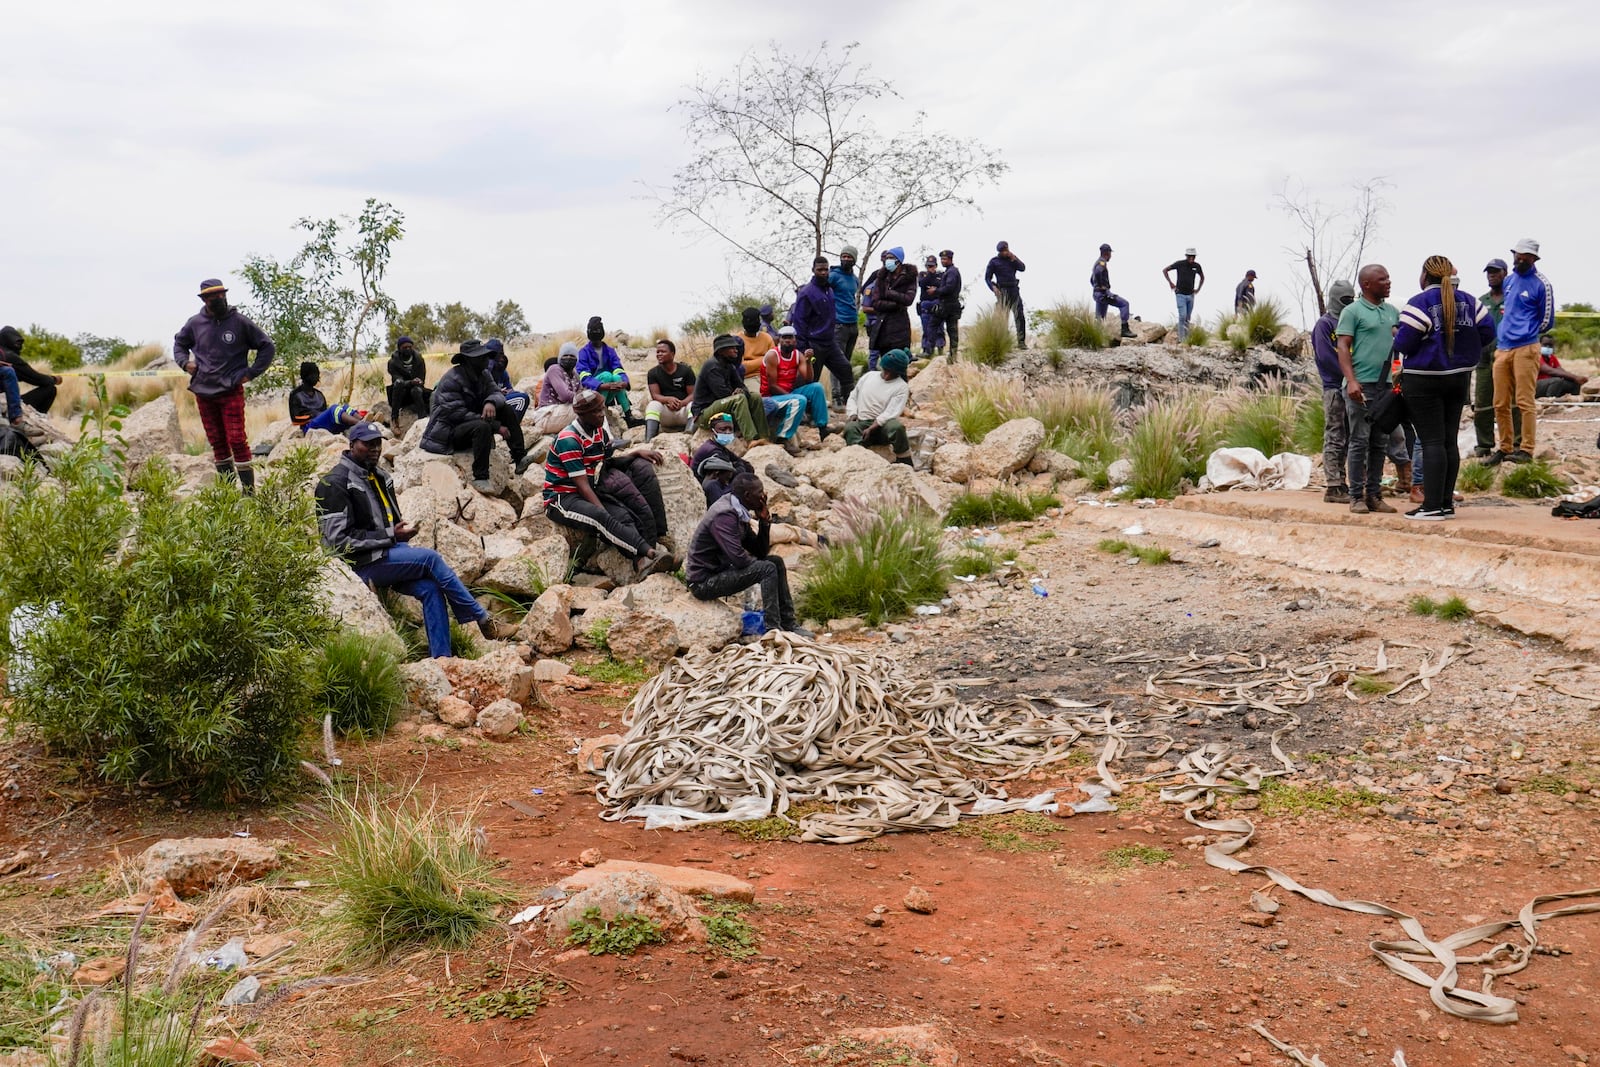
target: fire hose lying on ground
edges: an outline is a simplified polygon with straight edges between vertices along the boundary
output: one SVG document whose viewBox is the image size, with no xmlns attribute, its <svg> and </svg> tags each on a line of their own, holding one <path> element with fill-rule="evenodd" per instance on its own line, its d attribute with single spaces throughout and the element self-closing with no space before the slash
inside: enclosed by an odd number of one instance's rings
<svg viewBox="0 0 1600 1067">
<path fill-rule="evenodd" d="M 1205 819 L 1219 795 L 1257 792 L 1264 780 L 1296 770 L 1278 744 L 1301 720 L 1291 709 L 1311 702 L 1320 691 L 1339 684 L 1353 700 L 1353 678 L 1389 669 L 1387 649 L 1417 646 L 1379 645 L 1376 667 L 1331 659 L 1300 666 L 1237 654 L 1173 657 L 1143 652 L 1109 658 L 1105 663 L 1152 665 L 1145 689 L 1150 705 L 1138 721 L 1114 712 L 1109 705 L 1042 696 L 971 705 L 960 700 L 960 683 L 910 679 L 887 656 L 773 633 L 758 643 L 680 659 L 642 687 L 624 715 L 629 731 L 609 755 L 597 793 L 607 819 L 644 818 L 650 828 L 785 816 L 797 804 L 809 809 L 796 820 L 803 841 L 846 844 L 901 830 L 950 828 L 967 816 L 1039 807 L 1042 798 L 1010 800 L 997 785 L 1068 758 L 1079 739 L 1099 739 L 1098 776 L 1113 794 L 1124 790 L 1111 765 L 1121 759 L 1160 759 L 1178 746 L 1162 726 L 1180 719 L 1251 713 L 1277 717 L 1269 745 L 1273 766 L 1263 767 L 1243 748 L 1215 741 L 1183 754 L 1172 770 L 1127 781 L 1161 783 L 1161 800 L 1184 805 L 1187 822 L 1226 837 L 1205 847 L 1206 863 L 1228 872 L 1260 874 L 1283 888 L 1329 907 L 1396 920 L 1408 939 L 1369 945 L 1389 969 L 1426 989 L 1438 1009 L 1461 1018 L 1505 1024 L 1517 1020 L 1516 1001 L 1490 992 L 1494 979 L 1524 969 L 1538 946 L 1538 925 L 1547 919 L 1600 910 L 1600 888 L 1535 897 L 1513 918 L 1474 926 L 1440 939 L 1430 938 L 1416 917 L 1375 902 L 1342 899 L 1276 870 L 1236 859 L 1257 832 L 1248 818 Z M 1423 648 L 1420 661 L 1384 697 L 1409 704 L 1428 696 L 1432 681 L 1464 648 L 1451 644 L 1435 654 Z M 1483 966 L 1482 987 L 1474 992 L 1457 984 L 1461 964 Z M 1502 941 L 1472 955 L 1463 951 L 1514 928 L 1522 942 Z"/>
</svg>

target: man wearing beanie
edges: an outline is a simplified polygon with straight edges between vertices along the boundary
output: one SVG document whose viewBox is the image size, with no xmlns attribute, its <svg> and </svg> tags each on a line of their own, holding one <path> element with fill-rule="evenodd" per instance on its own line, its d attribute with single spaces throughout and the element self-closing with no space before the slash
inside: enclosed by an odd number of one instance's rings
<svg viewBox="0 0 1600 1067">
<path fill-rule="evenodd" d="M 911 451 L 906 430 L 898 418 L 905 408 L 909 394 L 906 372 L 910 361 L 910 353 L 902 347 L 885 352 L 881 358 L 879 371 L 865 374 L 856 386 L 847 403 L 844 434 L 847 445 L 889 444 L 897 462 L 912 466 Z"/>
<path fill-rule="evenodd" d="M 738 338 L 728 334 L 720 334 L 713 339 L 713 356 L 705 362 L 697 375 L 690 410 L 697 424 L 705 425 L 712 421 L 710 417 L 726 413 L 734 419 L 745 439 L 751 441 L 767 437 L 769 431 L 763 404 L 747 390 L 742 360 L 742 347 Z"/>
<path fill-rule="evenodd" d="M 410 337 L 402 336 L 397 339 L 395 354 L 388 359 L 387 367 L 390 383 L 386 391 L 392 419 L 397 420 L 401 410 L 409 410 L 421 419 L 428 416 L 432 392 L 425 384 L 427 372 L 425 361 Z"/>
<path fill-rule="evenodd" d="M 21 417 L 21 406 L 26 405 L 41 413 L 48 413 L 57 396 L 57 387 L 64 380 L 60 375 L 46 374 L 34 369 L 22 356 L 25 339 L 24 335 L 12 325 L 0 326 L 0 378 L 4 379 L 8 405 L 14 404 L 16 410 L 8 410 L 10 421 L 14 422 Z M 15 395 L 18 382 L 35 386 L 26 393 Z"/>
<path fill-rule="evenodd" d="M 622 411 L 627 426 L 642 425 L 642 421 L 633 417 L 629 393 L 630 381 L 614 348 L 604 342 L 605 330 L 601 316 L 593 316 L 588 321 L 586 328 L 587 343 L 578 351 L 577 373 L 580 387 L 600 392 L 607 406 L 616 406 Z"/>
<path fill-rule="evenodd" d="M 845 245 L 840 251 L 838 265 L 830 269 L 828 279 L 835 303 L 836 320 L 834 338 L 836 347 L 847 363 L 851 361 L 858 336 L 859 318 L 859 281 L 856 274 L 858 251 L 854 245 Z"/>
<path fill-rule="evenodd" d="M 997 243 L 995 256 L 990 259 L 985 271 L 985 283 L 1001 305 L 1010 309 L 1014 318 L 1018 347 L 1025 347 L 1025 337 L 1026 321 L 1017 274 L 1026 270 L 1025 265 L 1010 249 L 1007 241 L 1002 240 Z"/>
<path fill-rule="evenodd" d="M 292 423 L 303 429 L 312 419 L 326 410 L 328 406 L 325 396 L 317 387 L 320 380 L 320 368 L 314 361 L 304 361 L 299 365 L 300 385 L 289 394 L 288 407 Z"/>
<path fill-rule="evenodd" d="M 227 289 L 219 279 L 206 279 L 199 287 L 204 309 L 190 318 L 174 337 L 173 361 L 190 375 L 189 389 L 195 396 L 206 438 L 212 449 L 215 467 L 220 477 L 236 479 L 247 494 L 254 491 L 253 454 L 245 432 L 245 385 L 262 374 L 272 362 L 276 346 L 262 329 L 226 302 Z M 256 353 L 253 364 L 247 359 L 252 350 Z"/>
</svg>

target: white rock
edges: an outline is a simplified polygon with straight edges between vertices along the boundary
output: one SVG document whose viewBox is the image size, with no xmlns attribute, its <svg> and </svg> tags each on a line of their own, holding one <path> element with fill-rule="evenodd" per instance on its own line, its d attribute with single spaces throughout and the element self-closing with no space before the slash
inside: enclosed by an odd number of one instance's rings
<svg viewBox="0 0 1600 1067">
<path fill-rule="evenodd" d="M 562 584 L 552 586 L 539 596 L 521 624 L 518 635 L 519 639 L 530 644 L 541 654 L 551 655 L 567 651 L 573 644 L 573 626 L 569 615 L 571 586 Z"/>
<path fill-rule="evenodd" d="M 716 650 L 738 639 L 742 631 L 740 614 L 721 601 L 699 601 L 672 575 L 658 574 L 618 591 L 612 598 L 628 606 L 663 616 L 672 621 L 678 632 L 681 648 Z"/>
<path fill-rule="evenodd" d="M 132 474 L 153 456 L 183 451 L 184 443 L 175 402 L 170 394 L 163 395 L 135 409 L 124 418 L 121 433 L 126 449 L 128 474 Z"/>
<path fill-rule="evenodd" d="M 503 559 L 487 569 L 478 581 L 484 587 L 524 597 L 532 596 L 565 578 L 570 566 L 569 548 L 565 539 L 556 534 L 522 546 L 516 555 Z"/>
<path fill-rule="evenodd" d="M 953 442 L 944 443 L 934 452 L 932 466 L 933 473 L 940 478 L 957 483 L 964 483 L 969 476 L 972 454 L 972 447 L 964 442 Z"/>
<path fill-rule="evenodd" d="M 884 457 L 861 446 L 845 446 L 837 451 L 808 453 L 795 459 L 793 466 L 796 473 L 804 476 L 830 496 L 836 498 L 845 493 L 847 481 L 858 475 L 881 472 L 891 464 Z"/>
<path fill-rule="evenodd" d="M 991 477 L 1000 477 L 1025 468 L 1043 443 L 1046 435 L 1045 428 L 1039 420 L 1030 417 L 1010 420 L 989 433 L 972 451 L 970 468 L 973 474 Z"/>
<path fill-rule="evenodd" d="M 342 624 L 362 633 L 377 636 L 395 636 L 393 622 L 376 593 L 356 576 L 349 566 L 342 559 L 330 558 L 324 565 L 320 574 L 321 593 L 328 615 Z"/>
<path fill-rule="evenodd" d="M 473 584 L 484 571 L 484 549 L 480 536 L 450 522 L 440 521 L 435 528 L 435 548 L 464 583 Z"/>
<path fill-rule="evenodd" d="M 486 738 L 493 740 L 508 740 L 516 734 L 525 720 L 520 705 L 509 699 L 501 699 L 493 702 L 479 712 L 476 719 L 476 724 Z"/>
<path fill-rule="evenodd" d="M 412 663 L 402 664 L 400 670 L 404 679 L 408 703 L 417 710 L 436 713 L 441 699 L 452 694 L 452 686 L 439 661 L 431 658 Z"/>
</svg>

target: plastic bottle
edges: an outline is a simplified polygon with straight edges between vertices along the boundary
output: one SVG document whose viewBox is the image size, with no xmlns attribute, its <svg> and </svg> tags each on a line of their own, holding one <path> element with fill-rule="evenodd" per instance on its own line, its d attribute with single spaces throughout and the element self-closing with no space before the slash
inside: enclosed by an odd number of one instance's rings
<svg viewBox="0 0 1600 1067">
<path fill-rule="evenodd" d="M 1048 591 L 1038 579 L 1034 579 L 1031 584 L 1032 593 L 1040 597 L 1049 597 Z"/>
</svg>

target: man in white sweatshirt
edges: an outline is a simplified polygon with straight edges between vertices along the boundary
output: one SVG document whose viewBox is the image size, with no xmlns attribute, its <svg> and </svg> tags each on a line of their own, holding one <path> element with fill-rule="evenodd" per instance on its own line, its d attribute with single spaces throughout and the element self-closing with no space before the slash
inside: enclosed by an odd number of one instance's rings
<svg viewBox="0 0 1600 1067">
<path fill-rule="evenodd" d="M 847 445 L 889 444 L 894 454 L 896 462 L 912 466 L 911 451 L 906 431 L 899 418 L 906 405 L 909 394 L 906 372 L 910 361 L 909 351 L 903 349 L 892 349 L 882 356 L 878 373 L 866 373 L 854 387 L 846 406 L 846 424 L 843 431 Z"/>
</svg>

